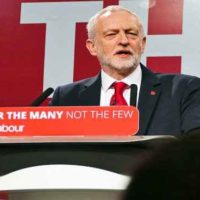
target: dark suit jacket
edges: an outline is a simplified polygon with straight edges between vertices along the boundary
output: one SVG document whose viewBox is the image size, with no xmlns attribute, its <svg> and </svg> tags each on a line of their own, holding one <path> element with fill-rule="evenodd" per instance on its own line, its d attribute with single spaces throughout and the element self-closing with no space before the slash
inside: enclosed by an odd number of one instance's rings
<svg viewBox="0 0 200 200">
<path fill-rule="evenodd" d="M 141 64 L 142 72 L 142 81 L 140 91 L 138 108 L 140 112 L 140 126 L 138 135 L 179 135 L 193 129 L 200 127 L 200 78 L 187 75 L 165 74 L 157 74 L 153 73 Z M 78 106 L 99 105 L 100 103 L 101 75 L 100 74 L 95 77 L 90 78 L 59 87 L 55 91 L 53 98 L 49 105 L 56 106 Z"/>
</svg>

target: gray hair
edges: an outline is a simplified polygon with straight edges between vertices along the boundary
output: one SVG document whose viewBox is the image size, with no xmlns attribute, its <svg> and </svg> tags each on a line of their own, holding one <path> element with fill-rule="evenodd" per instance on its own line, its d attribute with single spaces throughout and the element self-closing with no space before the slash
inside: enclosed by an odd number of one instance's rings
<svg viewBox="0 0 200 200">
<path fill-rule="evenodd" d="M 140 19 L 136 14 L 137 13 L 135 13 L 131 11 L 130 10 L 118 5 L 111 5 L 113 6 L 109 6 L 103 9 L 98 12 L 93 16 L 92 16 L 88 22 L 87 26 L 88 38 L 90 39 L 94 39 L 95 35 L 95 27 L 97 23 L 98 18 L 107 12 L 113 12 L 120 11 L 124 11 L 129 13 L 135 17 L 136 17 L 139 23 L 140 31 L 140 33 L 143 37 L 144 35 L 144 29 L 142 23 Z"/>
</svg>

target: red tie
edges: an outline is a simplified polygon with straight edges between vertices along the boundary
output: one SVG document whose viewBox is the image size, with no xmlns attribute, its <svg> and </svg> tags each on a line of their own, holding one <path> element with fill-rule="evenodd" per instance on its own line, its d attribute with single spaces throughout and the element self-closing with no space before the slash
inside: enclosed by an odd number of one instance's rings
<svg viewBox="0 0 200 200">
<path fill-rule="evenodd" d="M 129 86 L 126 83 L 122 82 L 115 82 L 111 85 L 114 87 L 115 91 L 115 92 L 111 99 L 110 104 L 111 105 L 127 105 L 127 103 L 123 96 L 123 94 L 124 90 Z"/>
</svg>

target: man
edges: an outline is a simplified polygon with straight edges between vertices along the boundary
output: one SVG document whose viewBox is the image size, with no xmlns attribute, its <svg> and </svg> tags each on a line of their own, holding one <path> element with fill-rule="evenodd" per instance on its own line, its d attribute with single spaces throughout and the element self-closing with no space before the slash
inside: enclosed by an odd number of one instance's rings
<svg viewBox="0 0 200 200">
<path fill-rule="evenodd" d="M 165 134 L 172 135 L 180 135 L 200 126 L 200 78 L 185 75 L 155 74 L 153 73 L 140 63 L 141 56 L 144 51 L 146 42 L 146 38 L 144 34 L 143 27 L 138 16 L 130 11 L 119 6 L 110 6 L 103 9 L 90 19 L 87 27 L 88 31 L 88 38 L 86 42 L 86 47 L 92 55 L 97 57 L 101 66 L 102 70 L 97 76 L 57 88 L 50 105 L 57 106 L 71 106 L 98 105 L 102 106 L 115 105 L 132 105 L 136 104 L 140 112 L 140 126 L 138 135 L 161 135 Z"/>
</svg>

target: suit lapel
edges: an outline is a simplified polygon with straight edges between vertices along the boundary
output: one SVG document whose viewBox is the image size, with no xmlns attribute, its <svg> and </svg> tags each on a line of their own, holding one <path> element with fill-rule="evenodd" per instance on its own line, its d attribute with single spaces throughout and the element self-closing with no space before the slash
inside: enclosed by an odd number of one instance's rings
<svg viewBox="0 0 200 200">
<path fill-rule="evenodd" d="M 140 91 L 138 108 L 140 112 L 140 128 L 138 134 L 139 135 L 143 135 L 147 134 L 149 124 L 152 116 L 157 104 L 156 104 L 160 96 L 161 84 L 159 80 L 154 73 L 153 73 L 145 67 L 141 65 L 142 71 L 142 81 Z"/>
<path fill-rule="evenodd" d="M 87 82 L 84 85 L 84 86 L 79 95 L 79 100 L 80 98 L 81 105 L 95 106 L 100 105 L 100 100 L 101 84 L 101 76 L 100 74 L 95 77 L 91 79 Z"/>
</svg>

